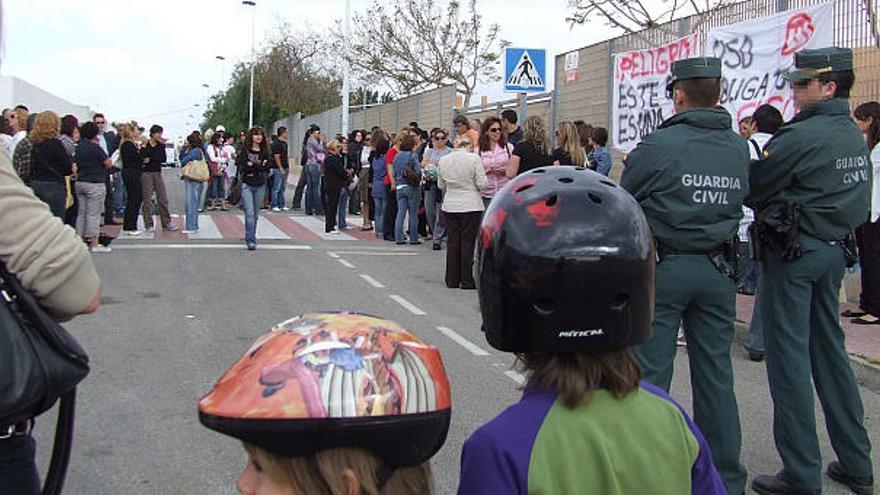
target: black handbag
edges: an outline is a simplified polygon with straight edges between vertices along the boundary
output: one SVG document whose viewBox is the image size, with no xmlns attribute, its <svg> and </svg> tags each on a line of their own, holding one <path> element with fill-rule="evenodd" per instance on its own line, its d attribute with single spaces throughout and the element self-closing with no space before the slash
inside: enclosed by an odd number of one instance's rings
<svg viewBox="0 0 880 495">
<path fill-rule="evenodd" d="M 60 493 L 71 449 L 76 385 L 89 374 L 88 356 L 76 340 L 60 325 L 45 312 L 36 300 L 7 269 L 4 263 L 0 260 L 0 427 L 29 421 L 50 408 L 61 398 L 51 464 L 46 477 L 43 493 Z"/>
</svg>

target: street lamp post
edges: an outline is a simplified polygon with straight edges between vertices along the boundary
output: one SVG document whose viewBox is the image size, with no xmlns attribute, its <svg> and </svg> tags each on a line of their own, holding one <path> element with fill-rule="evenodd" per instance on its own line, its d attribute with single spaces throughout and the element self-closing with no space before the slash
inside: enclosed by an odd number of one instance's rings
<svg viewBox="0 0 880 495">
<path fill-rule="evenodd" d="M 344 37 L 343 76 L 342 101 L 342 120 L 341 124 L 343 136 L 347 136 L 349 132 L 349 88 L 350 82 L 349 77 L 349 62 L 348 58 L 350 54 L 350 48 L 349 50 L 351 32 L 350 31 L 350 0 L 346 0 L 345 9 Z"/>
<path fill-rule="evenodd" d="M 224 72 L 225 66 L 224 68 L 226 58 L 222 55 L 218 55 L 214 58 L 219 61 L 220 69 L 220 86 L 219 88 L 221 92 L 225 90 Z"/>
<path fill-rule="evenodd" d="M 252 45 L 251 56 L 250 79 L 249 104 L 249 111 L 248 128 L 253 128 L 253 116 L 254 82 L 255 49 L 255 26 L 256 6 L 256 2 L 252 0 L 243 0 L 241 4 L 252 7 Z"/>
</svg>

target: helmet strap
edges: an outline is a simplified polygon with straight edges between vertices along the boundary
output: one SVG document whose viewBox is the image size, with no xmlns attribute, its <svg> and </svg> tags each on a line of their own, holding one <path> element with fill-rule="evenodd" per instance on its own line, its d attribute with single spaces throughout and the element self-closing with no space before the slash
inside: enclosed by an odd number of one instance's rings
<svg viewBox="0 0 880 495">
<path fill-rule="evenodd" d="M 395 473 L 396 469 L 388 466 L 388 465 L 384 463 L 378 467 L 375 473 L 377 490 L 381 491 L 385 485 Z"/>
</svg>

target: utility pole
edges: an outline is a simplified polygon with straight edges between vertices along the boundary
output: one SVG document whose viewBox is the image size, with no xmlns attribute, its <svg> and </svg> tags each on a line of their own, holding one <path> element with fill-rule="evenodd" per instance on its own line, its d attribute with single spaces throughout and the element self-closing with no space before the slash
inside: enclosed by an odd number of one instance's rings
<svg viewBox="0 0 880 495">
<path fill-rule="evenodd" d="M 349 63 L 348 58 L 350 55 L 350 38 L 351 34 L 350 25 L 350 0 L 346 0 L 345 11 L 344 34 L 343 75 L 342 102 L 342 135 L 347 136 L 349 132 L 349 96 L 350 86 Z"/>
<path fill-rule="evenodd" d="M 255 28 L 256 6 L 256 2 L 252 0 L 243 0 L 241 4 L 252 7 L 252 28 L 251 32 L 252 36 L 251 62 L 250 71 L 249 111 L 248 126 L 249 129 L 253 127 L 253 116 L 254 94 L 254 77 L 255 55 Z"/>
</svg>

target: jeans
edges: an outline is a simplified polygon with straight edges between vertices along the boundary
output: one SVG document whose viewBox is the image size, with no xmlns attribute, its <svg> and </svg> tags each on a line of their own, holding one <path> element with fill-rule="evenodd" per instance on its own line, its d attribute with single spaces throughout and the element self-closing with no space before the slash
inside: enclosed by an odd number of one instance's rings
<svg viewBox="0 0 880 495">
<path fill-rule="evenodd" d="M 397 204 L 397 213 L 395 223 L 395 241 L 398 243 L 404 243 L 404 233 L 403 229 L 404 217 L 408 212 L 409 216 L 409 243 L 415 243 L 419 242 L 418 231 L 418 210 L 421 197 L 421 190 L 417 187 L 406 185 L 396 190 Z"/>
<path fill-rule="evenodd" d="M 245 240 L 247 245 L 256 244 L 256 231 L 259 212 L 266 194 L 266 186 L 250 186 L 243 183 L 241 191 L 241 199 L 245 212 Z"/>
<path fill-rule="evenodd" d="M 14 437 L 0 441 L 0 489 L 5 493 L 20 495 L 39 495 L 41 490 L 39 476 L 35 459 L 35 441 L 30 435 Z"/>
<path fill-rule="evenodd" d="M 755 261 L 751 259 L 749 251 L 749 244 L 746 242 L 741 242 L 739 246 L 739 258 L 735 273 L 735 277 L 738 288 L 754 292 L 757 286 L 757 280 L 758 272 Z"/>
<path fill-rule="evenodd" d="M 207 199 L 216 203 L 218 201 L 225 201 L 226 195 L 226 178 L 223 174 L 219 176 L 212 176 L 208 184 Z"/>
<path fill-rule="evenodd" d="M 124 214 L 127 194 L 124 183 L 122 172 L 120 170 L 114 174 L 114 178 L 112 181 L 112 199 L 114 212 L 120 215 Z"/>
<path fill-rule="evenodd" d="M 430 183 L 425 193 L 425 197 L 424 201 L 427 224 L 431 234 L 434 244 L 440 244 L 441 240 L 445 237 L 445 229 L 440 223 L 440 203 L 436 200 L 442 195 L 442 191 L 438 187 L 436 182 Z"/>
<path fill-rule="evenodd" d="M 198 230 L 198 209 L 204 183 L 187 179 L 184 179 L 185 187 L 185 202 L 186 206 L 185 213 L 185 230 L 194 231 Z"/>
<path fill-rule="evenodd" d="M 32 181 L 30 185 L 36 196 L 48 205 L 53 215 L 64 220 L 66 212 L 66 187 L 64 182 L 44 181 Z"/>
<path fill-rule="evenodd" d="M 350 193 L 348 189 L 347 185 L 343 185 L 340 189 L 338 204 L 338 229 L 347 229 L 346 214 L 348 205 Z"/>
<path fill-rule="evenodd" d="M 381 237 L 383 233 L 384 217 L 386 206 L 387 198 L 378 198 L 374 197 L 374 227 L 375 233 L 377 237 Z"/>
<path fill-rule="evenodd" d="M 284 174 L 279 168 L 272 168 L 271 174 L 273 178 L 272 189 L 270 197 L 270 208 L 285 208 L 285 200 L 284 195 L 287 183 L 288 170 Z"/>
<path fill-rule="evenodd" d="M 753 353 L 763 354 L 765 351 L 763 322 L 762 321 L 763 315 L 759 303 L 759 298 L 756 297 L 754 302 L 753 311 L 748 333 L 746 345 L 746 349 Z M 759 265 L 755 263 L 756 270 L 760 270 Z"/>
<path fill-rule="evenodd" d="M 305 168 L 306 180 L 305 203 L 305 214 L 310 215 L 316 214 L 319 215 L 323 214 L 322 203 L 320 168 L 318 164 L 307 164 Z"/>
</svg>

